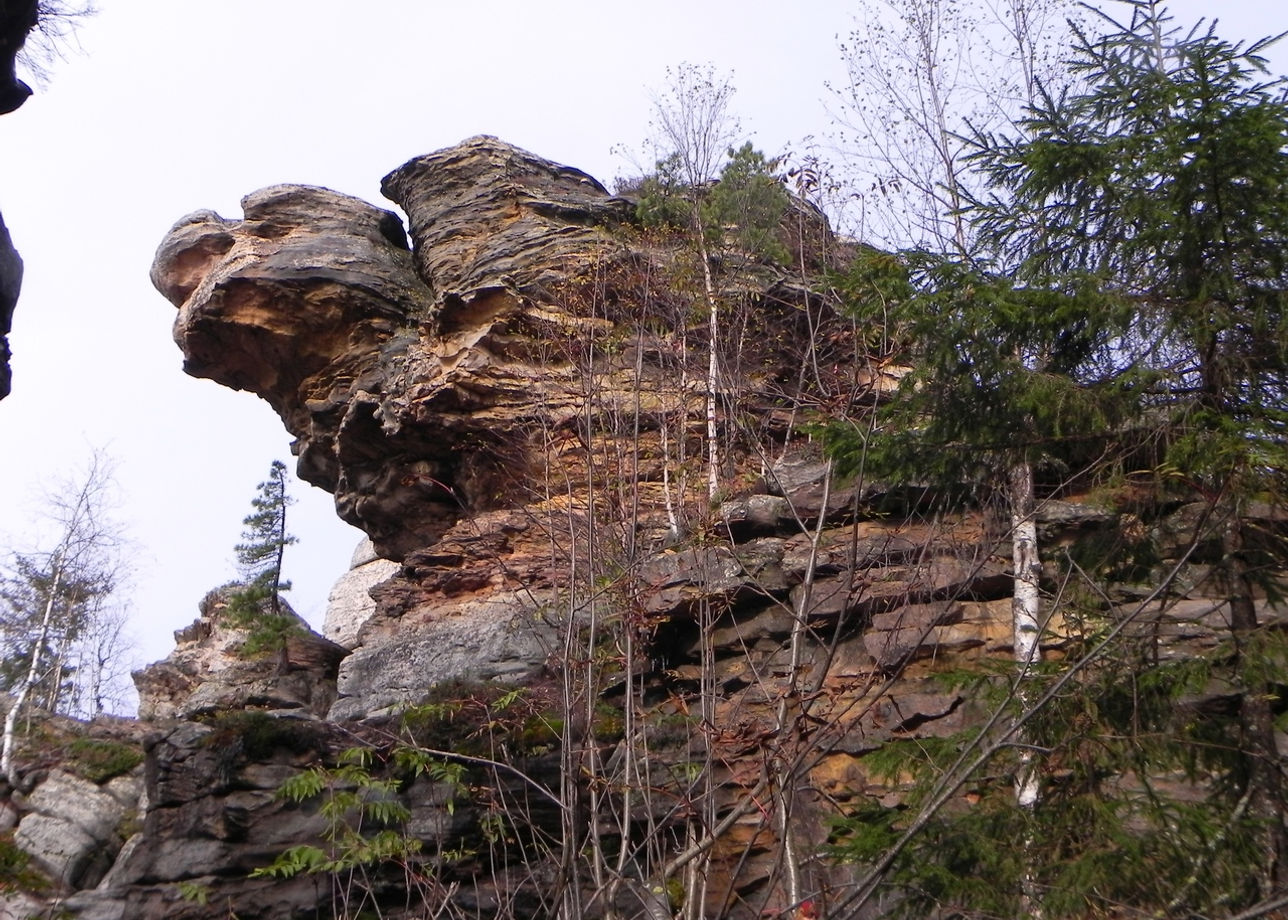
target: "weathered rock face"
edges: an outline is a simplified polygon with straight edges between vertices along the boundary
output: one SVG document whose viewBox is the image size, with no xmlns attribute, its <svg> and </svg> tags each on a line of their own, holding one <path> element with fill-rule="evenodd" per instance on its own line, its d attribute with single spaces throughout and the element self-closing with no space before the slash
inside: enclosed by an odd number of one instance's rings
<svg viewBox="0 0 1288 920">
<path fill-rule="evenodd" d="M 315 633 L 286 606 L 284 612 L 298 621 L 294 630 L 286 636 L 284 648 L 271 654 L 250 656 L 242 651 L 248 630 L 228 624 L 222 614 L 227 602 L 222 589 L 211 592 L 201 604 L 201 616 L 188 627 L 175 633 L 176 649 L 166 658 L 133 674 L 139 697 L 139 719 L 147 720 L 190 718 L 222 711 L 249 708 L 299 711 L 317 716 L 325 714 L 335 698 L 335 682 L 339 664 L 349 651 Z"/>
<path fill-rule="evenodd" d="M 36 26 L 40 9 L 38 0 L 9 0 L 0 9 L 0 114 L 7 114 L 19 108 L 31 94 L 31 88 L 16 76 L 15 69 L 16 57 L 21 50 L 31 29 Z M 22 275 L 22 262 L 12 243 L 8 230 L 0 217 L 0 400 L 9 394 L 11 386 L 10 354 L 7 336 L 11 329 L 12 317 L 21 287 Z"/>
<path fill-rule="evenodd" d="M 408 209 L 419 235 L 414 258 L 396 215 L 323 189 L 281 185 L 246 197 L 240 222 L 201 211 L 176 224 L 157 253 L 153 282 L 180 310 L 174 329 L 189 373 L 260 394 L 278 410 L 297 439 L 299 476 L 334 493 L 339 515 L 368 532 L 381 556 L 396 558 L 441 536 L 466 510 L 493 506 L 507 466 L 527 462 L 515 435 L 539 426 L 556 427 L 577 411 L 568 360 L 546 345 L 592 322 L 540 297 L 540 287 L 589 267 L 622 248 L 595 224 L 626 212 L 593 180 L 489 138 L 477 138 L 450 151 L 413 161 L 386 178 L 385 188 Z"/>
<path fill-rule="evenodd" d="M 39 0 L 9 0 L 0 9 L 0 114 L 7 114 L 14 111 L 22 105 L 32 93 L 31 87 L 16 77 L 15 69 L 16 59 L 31 31 L 37 24 L 41 10 Z"/>
<path fill-rule="evenodd" d="M 399 569 L 397 563 L 378 558 L 370 541 L 364 538 L 355 549 L 348 571 L 335 584 L 330 592 L 322 630 L 322 636 L 350 650 L 357 644 L 360 630 L 376 611 L 376 604 L 370 593 L 373 587 L 394 575 Z"/>
<path fill-rule="evenodd" d="M 132 803 L 129 795 L 114 795 L 109 791 L 78 777 L 55 769 L 27 798 L 25 805 L 29 810 L 18 826 L 14 841 L 58 882 L 71 887 L 92 887 L 106 874 L 124 842 L 118 835 L 118 830 L 127 813 L 138 810 L 141 788 L 134 786 Z"/>
<path fill-rule="evenodd" d="M 611 852 L 666 850 L 653 865 L 628 865 L 575 916 L 671 914 L 649 891 L 660 867 L 715 818 L 722 830 L 703 857 L 708 916 L 748 918 L 789 910 L 776 802 L 790 800 L 795 852 L 816 855 L 827 843 L 828 819 L 864 801 L 898 804 L 901 785 L 877 775 L 864 756 L 890 741 L 947 737 L 981 721 L 981 703 L 937 678 L 963 664 L 1011 656 L 1009 550 L 1005 527 L 981 513 L 918 517 L 916 491 L 839 482 L 801 431 L 803 405 L 847 409 L 875 400 L 890 378 L 856 361 L 856 331 L 785 272 L 730 252 L 715 267 L 724 297 L 719 412 L 722 493 L 705 494 L 705 306 L 692 258 L 675 238 L 651 238 L 629 227 L 629 207 L 585 175 L 485 137 L 410 162 L 386 177 L 384 189 L 410 216 L 410 249 L 394 214 L 322 189 L 282 185 L 247 196 L 241 221 L 199 211 L 175 225 L 158 252 L 152 280 L 180 310 L 174 331 L 190 372 L 255 392 L 274 406 L 295 438 L 301 476 L 334 492 L 338 513 L 370 534 L 374 547 L 344 589 L 350 597 L 326 631 L 354 651 L 339 666 L 330 719 L 318 733 L 411 732 L 391 715 L 411 703 L 456 726 L 429 749 L 463 752 L 492 771 L 474 782 L 473 830 L 493 834 L 435 879 L 467 914 L 549 917 L 551 880 L 593 834 Z M 334 763 L 335 744 L 226 763 L 206 726 L 170 728 L 151 750 L 146 838 L 108 876 L 116 891 L 105 901 L 78 894 L 77 911 L 110 902 L 135 916 L 161 916 L 164 886 L 201 875 L 245 916 L 281 916 L 314 903 L 292 885 L 270 896 L 238 875 L 318 830 L 307 807 L 293 813 L 270 795 L 271 784 L 306 762 Z M 1224 630 L 1220 587 L 1196 554 L 1166 604 L 1138 605 L 1150 593 L 1126 576 L 1108 590 L 1095 629 L 1123 621 L 1164 656 L 1211 648 Z M 188 665 L 156 674 L 151 716 L 255 705 L 321 712 L 325 693 L 229 691 L 261 679 L 235 672 L 203 689 L 205 649 Z M 1085 501 L 1050 501 L 1041 508 L 1042 541 L 1056 547 L 1146 526 Z M 1166 508 L 1151 522 L 1165 567 L 1193 542 L 1196 515 Z M 453 851 L 468 832 L 431 804 L 411 803 L 430 817 L 409 824 L 428 852 Z M 799 865 L 801 890 L 825 892 L 854 880 L 822 858 Z M 1052 617 L 1044 626 L 1043 648 L 1058 658 L 1089 626 Z M 1260 598 L 1264 621 L 1279 616 Z"/>
</svg>

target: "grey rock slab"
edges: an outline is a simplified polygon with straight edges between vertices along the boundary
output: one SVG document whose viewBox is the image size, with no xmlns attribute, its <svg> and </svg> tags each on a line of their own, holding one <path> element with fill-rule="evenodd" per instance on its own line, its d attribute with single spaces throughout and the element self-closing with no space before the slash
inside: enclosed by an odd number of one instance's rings
<svg viewBox="0 0 1288 920">
<path fill-rule="evenodd" d="M 507 594 L 459 608 L 454 612 L 377 646 L 360 648 L 342 663 L 337 686 L 341 697 L 332 708 L 329 718 L 338 721 L 386 711 L 398 704 L 420 700 L 436 684 L 457 679 L 479 680 L 518 680 L 544 664 L 557 642 L 557 630 L 539 621 L 519 594 Z"/>
<path fill-rule="evenodd" d="M 96 887 L 100 890 L 104 890 L 116 887 L 122 883 L 123 867 L 128 864 L 133 854 L 144 842 L 144 835 L 136 832 L 127 839 L 116 856 L 111 869 L 105 874 Z"/>
<path fill-rule="evenodd" d="M 18 891 L 0 892 L 0 920 L 24 920 L 46 916 L 50 906 L 26 893 Z"/>
<path fill-rule="evenodd" d="M 126 807 L 110 794 L 93 783 L 60 770 L 52 770 L 44 782 L 40 783 L 27 798 L 27 806 L 33 812 L 75 826 L 97 841 L 104 841 L 110 838 L 125 815 Z"/>
<path fill-rule="evenodd" d="M 790 502 L 782 496 L 758 494 L 725 502 L 717 510 L 717 519 L 728 529 L 731 539 L 739 542 L 753 537 L 777 534 L 797 523 Z"/>
<path fill-rule="evenodd" d="M 336 581 L 329 594 L 322 632 L 327 639 L 349 649 L 358 646 L 360 629 L 376 611 L 376 603 L 369 590 L 400 571 L 399 564 L 376 556 L 370 540 L 363 540 L 355 552 L 352 567 Z"/>
<path fill-rule="evenodd" d="M 94 853 L 100 850 L 103 842 L 75 824 L 59 818 L 37 813 L 26 815 L 20 823 L 14 839 L 17 846 L 29 855 L 38 866 L 62 884 L 76 888 L 85 874 Z"/>
<path fill-rule="evenodd" d="M 139 809 L 144 794 L 145 786 L 141 768 L 137 769 L 129 774 L 115 777 L 101 787 L 102 791 L 113 797 L 121 806 L 127 810 Z"/>
</svg>

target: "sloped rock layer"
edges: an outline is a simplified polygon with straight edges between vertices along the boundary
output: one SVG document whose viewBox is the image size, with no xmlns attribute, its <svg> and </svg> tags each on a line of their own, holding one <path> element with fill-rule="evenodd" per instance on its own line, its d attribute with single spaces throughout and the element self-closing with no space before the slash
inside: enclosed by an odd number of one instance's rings
<svg viewBox="0 0 1288 920">
<path fill-rule="evenodd" d="M 325 715 L 335 698 L 335 679 L 341 661 L 348 653 L 347 649 L 313 632 L 284 602 L 282 614 L 296 621 L 278 649 L 250 655 L 245 649 L 249 627 L 227 622 L 227 589 L 215 589 L 202 601 L 199 618 L 186 628 L 175 632 L 176 648 L 169 656 L 134 673 L 133 678 L 139 694 L 139 717 L 145 720 L 201 717 L 228 710 L 251 708 L 294 711 L 315 716 Z"/>
<path fill-rule="evenodd" d="M 177 223 L 158 250 L 152 280 L 179 310 L 174 333 L 190 372 L 257 393 L 277 410 L 294 438 L 301 476 L 334 492 L 339 514 L 368 533 L 384 579 L 364 579 L 332 631 L 346 647 L 325 658 L 320 689 L 296 692 L 279 671 L 252 677 L 218 658 L 217 628 L 190 637 L 154 682 L 184 686 L 154 703 L 150 716 L 202 715 L 204 722 L 163 722 L 150 740 L 143 833 L 123 849 L 100 891 L 75 893 L 62 904 L 75 917 L 272 917 L 325 909 L 329 897 L 304 876 L 270 884 L 245 877 L 293 844 L 327 839 L 319 801 L 286 802 L 272 790 L 300 771 L 344 769 L 343 747 L 359 743 L 408 815 L 390 823 L 422 844 L 413 879 L 377 874 L 360 890 L 389 917 L 417 917 L 446 905 L 471 917 L 672 916 L 670 881 L 700 852 L 707 916 L 790 916 L 781 815 L 788 808 L 799 886 L 821 898 L 852 883 L 852 872 L 823 859 L 832 818 L 868 801 L 896 807 L 907 786 L 865 758 L 890 742 L 946 738 L 982 721 L 985 704 L 944 673 L 1009 660 L 1011 591 L 1007 529 L 981 510 L 923 515 L 919 490 L 840 481 L 802 430 L 802 405 L 862 411 L 898 374 L 857 360 L 859 330 L 810 293 L 809 271 L 823 267 L 831 238 L 816 225 L 797 236 L 798 266 L 790 271 L 730 250 L 717 263 L 723 342 L 717 400 L 720 492 L 706 494 L 706 302 L 685 240 L 632 226 L 630 206 L 587 176 L 484 136 L 409 162 L 385 178 L 384 190 L 409 216 L 410 244 L 395 214 L 323 189 L 282 185 L 247 196 L 238 221 L 201 211 Z M 1118 624 L 1162 657 L 1210 650 L 1228 628 L 1222 593 L 1194 508 L 1167 506 L 1147 524 L 1113 508 L 1067 496 L 1041 505 L 1042 541 L 1068 555 L 1091 539 L 1126 557 L 1147 529 L 1159 550 L 1149 563 L 1126 565 L 1092 616 L 1046 621 L 1041 644 L 1051 658 Z M 561 874 L 594 847 L 613 858 L 575 881 Z M 1151 595 L 1152 580 L 1172 566 L 1181 574 L 1165 603 Z M 401 742 L 439 758 L 414 769 L 393 752 Z M 209 893 L 209 906 L 176 897 L 179 882 Z M 250 722 L 219 722 L 228 706 L 279 710 L 238 714 Z M 264 692 L 225 694 L 264 678 L 279 681 Z M 691 835 L 714 826 L 720 833 L 696 851 Z M 1266 509 L 1264 529 L 1283 528 L 1275 510 Z M 1261 596 L 1264 623 L 1281 615 Z M 1047 581 L 1061 575 L 1053 552 Z"/>
<path fill-rule="evenodd" d="M 12 327 L 12 318 L 21 288 L 23 273 L 23 263 L 11 240 L 8 230 L 0 217 L 0 400 L 8 395 L 11 388 L 10 350 L 7 337 Z"/>
</svg>

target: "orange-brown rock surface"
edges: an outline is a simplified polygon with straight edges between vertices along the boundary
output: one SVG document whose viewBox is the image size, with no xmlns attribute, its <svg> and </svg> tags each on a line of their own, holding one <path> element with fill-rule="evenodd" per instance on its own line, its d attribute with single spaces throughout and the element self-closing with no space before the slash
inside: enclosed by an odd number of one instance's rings
<svg viewBox="0 0 1288 920">
<path fill-rule="evenodd" d="M 614 891 L 625 894 L 682 848 L 689 828 L 719 826 L 704 884 L 710 916 L 752 917 L 787 909 L 776 802 L 791 798 L 801 885 L 817 896 L 845 880 L 820 854 L 830 818 L 865 798 L 897 803 L 900 785 L 867 769 L 863 756 L 890 740 L 947 737 L 981 718 L 980 702 L 937 677 L 964 664 L 1010 656 L 1010 551 L 1004 528 L 982 511 L 919 517 L 918 491 L 837 481 L 805 431 L 810 412 L 857 416 L 890 380 L 862 361 L 854 325 L 809 291 L 831 244 L 815 213 L 797 205 L 797 267 L 789 269 L 729 250 L 719 258 L 721 493 L 707 496 L 704 460 L 707 310 L 693 257 L 678 234 L 649 235 L 632 223 L 632 207 L 584 174 L 483 136 L 409 162 L 385 178 L 384 192 L 409 215 L 410 244 L 395 214 L 323 189 L 282 185 L 248 195 L 239 220 L 200 211 L 177 223 L 159 247 L 152 280 L 178 309 L 175 332 L 188 372 L 260 394 L 280 415 L 295 441 L 300 476 L 334 493 L 340 516 L 363 529 L 397 572 L 373 588 L 363 623 L 343 623 L 350 654 L 340 666 L 331 719 L 383 719 L 450 686 L 469 697 L 482 685 L 526 686 L 534 721 L 494 743 L 493 756 L 563 757 L 565 812 L 536 811 L 556 838 L 571 828 L 563 813 L 625 844 L 668 842 L 647 871 L 631 863 Z M 1149 587 L 1115 585 L 1097 623 L 1128 615 L 1141 634 L 1168 636 L 1167 655 L 1210 645 L 1223 626 L 1220 593 L 1195 555 L 1180 593 L 1143 611 L 1131 606 Z M 1121 528 L 1118 512 L 1089 501 L 1048 501 L 1041 508 L 1043 538 L 1058 547 Z M 1042 643 L 1053 657 L 1091 627 L 1052 617 Z M 1184 530 L 1184 508 L 1149 525 Z M 655 916 L 661 907 L 638 898 L 628 916 Z M 479 731 L 489 737 L 506 721 L 489 713 Z"/>
</svg>

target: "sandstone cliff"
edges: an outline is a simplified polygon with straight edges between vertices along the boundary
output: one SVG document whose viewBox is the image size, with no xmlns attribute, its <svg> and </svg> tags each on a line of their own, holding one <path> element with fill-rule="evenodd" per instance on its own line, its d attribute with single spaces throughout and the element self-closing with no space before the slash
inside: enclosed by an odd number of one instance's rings
<svg viewBox="0 0 1288 920">
<path fill-rule="evenodd" d="M 370 605 L 347 601 L 325 629 L 342 644 L 303 655 L 322 689 L 302 691 L 276 671 L 261 690 L 234 698 L 202 690 L 198 672 L 219 657 L 218 629 L 198 624 L 177 655 L 143 680 L 157 716 L 202 714 L 205 721 L 163 721 L 149 738 L 143 825 L 98 890 L 73 893 L 61 906 L 79 917 L 309 917 L 342 887 L 351 914 L 378 903 L 386 916 L 667 917 L 682 904 L 713 917 L 788 916 L 802 898 L 840 902 L 855 873 L 827 856 L 833 819 L 870 804 L 898 805 L 907 780 L 872 767 L 869 755 L 895 740 L 928 745 L 985 719 L 986 701 L 946 674 L 1006 661 L 1011 652 L 1009 550 L 1005 530 L 981 508 L 924 516 L 916 487 L 837 480 L 807 435 L 808 410 L 860 416 L 891 379 L 864 361 L 859 331 L 813 290 L 837 248 L 818 215 L 799 202 L 781 231 L 798 256 L 792 269 L 728 250 L 717 267 L 724 327 L 719 420 L 725 489 L 712 499 L 705 492 L 705 312 L 683 236 L 636 227 L 632 207 L 586 175 L 484 136 L 409 162 L 385 178 L 384 192 L 409 215 L 410 243 L 396 214 L 324 189 L 281 185 L 248 195 L 240 220 L 200 211 L 178 222 L 160 245 L 151 277 L 179 311 L 174 330 L 189 372 L 263 396 L 294 436 L 300 476 L 334 493 L 338 514 L 370 535 L 375 554 L 358 554 L 350 581 L 369 586 Z M 1192 656 L 1219 643 L 1228 607 L 1195 545 L 1198 508 L 1174 503 L 1144 521 L 1111 502 L 1051 497 L 1041 511 L 1050 582 L 1062 578 L 1060 560 L 1090 540 L 1125 548 L 1152 535 L 1156 568 L 1183 562 L 1183 576 L 1166 599 L 1151 599 L 1150 566 L 1125 567 L 1091 613 L 1047 622 L 1042 644 L 1056 659 L 1120 623 L 1162 656 Z M 358 788 L 381 800 L 396 838 L 418 842 L 341 879 L 341 869 L 275 883 L 245 877 L 293 845 L 337 839 L 319 798 L 274 796 L 281 781 L 310 769 L 329 793 Z M 219 716 L 202 699 L 253 710 Z M 359 770 L 344 747 L 367 750 Z M 1265 622 L 1280 616 L 1262 597 Z"/>
</svg>

